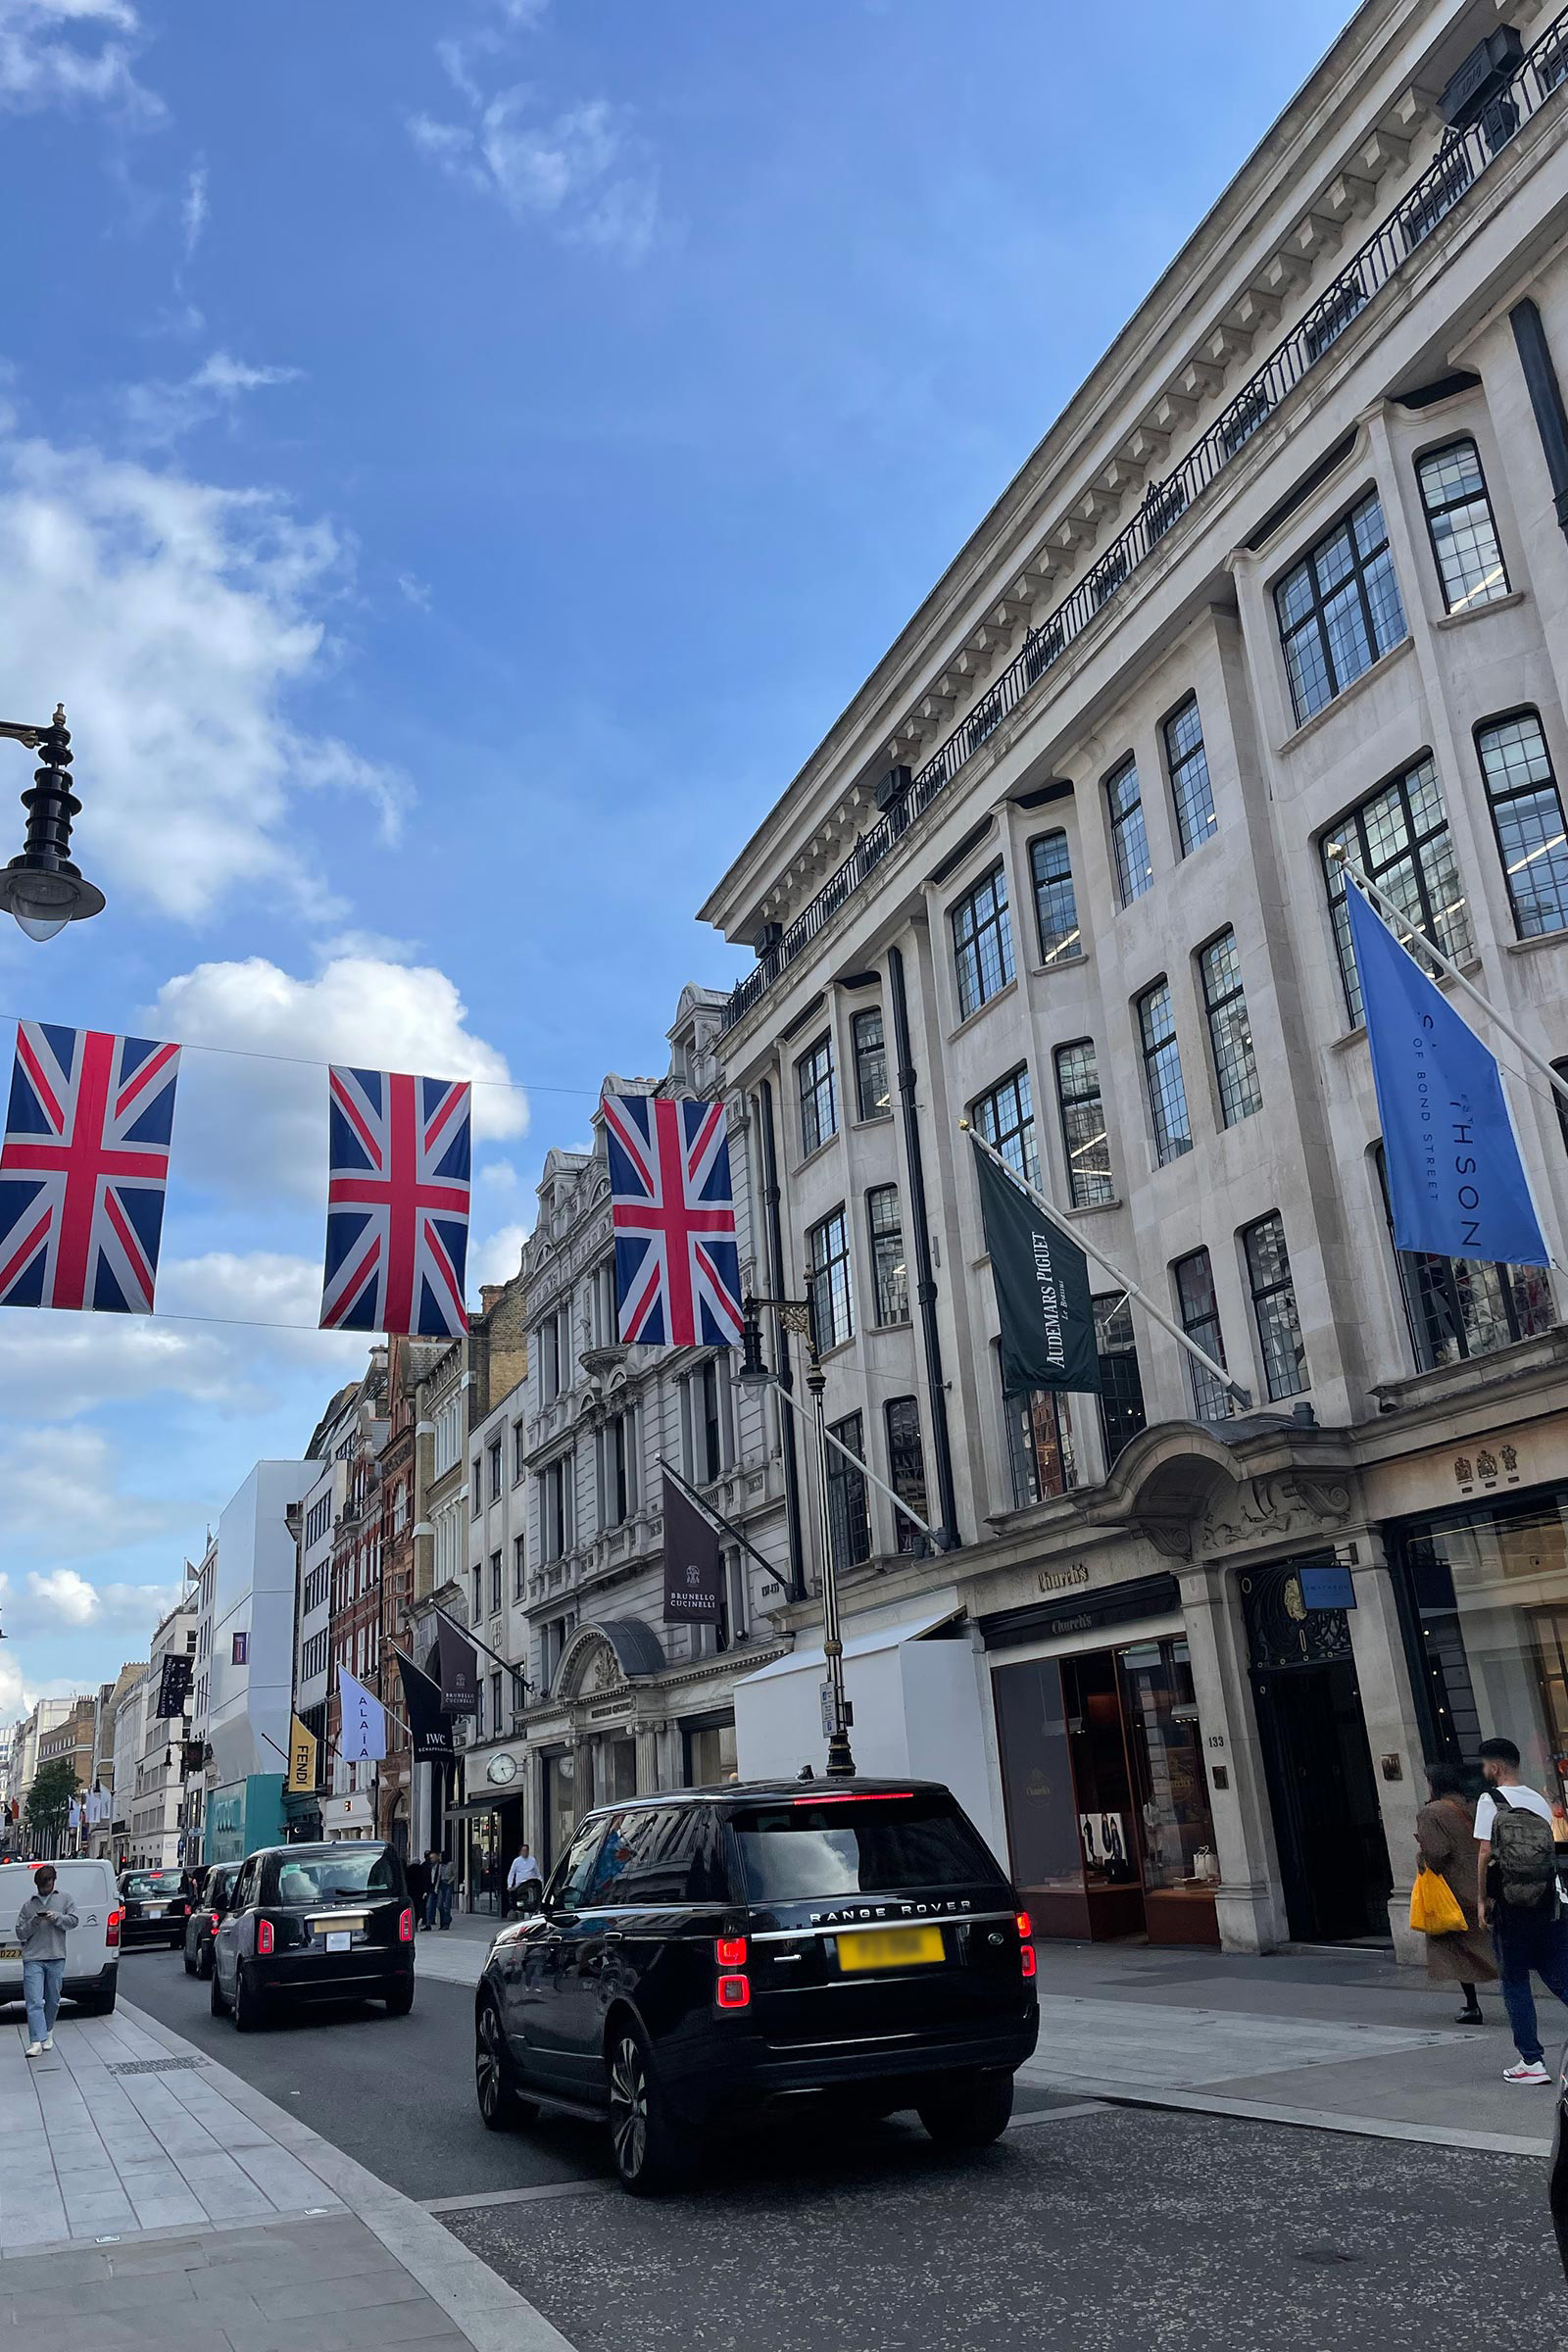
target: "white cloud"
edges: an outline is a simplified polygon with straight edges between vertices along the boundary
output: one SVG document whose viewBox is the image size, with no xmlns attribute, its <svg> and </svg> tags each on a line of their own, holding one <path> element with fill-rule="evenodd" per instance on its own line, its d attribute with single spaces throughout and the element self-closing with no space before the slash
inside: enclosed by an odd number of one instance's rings
<svg viewBox="0 0 1568 2352">
<path fill-rule="evenodd" d="M 407 786 L 336 739 L 307 734 L 288 717 L 289 697 L 319 678 L 335 657 L 326 614 L 349 581 L 350 555 L 326 521 L 301 522 L 282 500 L 260 490 L 226 490 L 84 449 L 64 451 L 34 440 L 0 442 L 0 708 L 31 712 L 41 677 L 67 680 L 83 801 L 82 856 L 96 882 L 126 888 L 164 913 L 195 922 L 240 887 L 269 890 L 319 916 L 328 910 L 318 879 L 301 868 L 297 844 L 282 840 L 292 793 L 306 786 L 368 798 L 379 808 L 384 834 L 394 835 Z"/>
<path fill-rule="evenodd" d="M 130 386 L 123 395 L 126 419 L 132 441 L 152 447 L 168 447 L 198 425 L 221 415 L 234 422 L 242 395 L 301 381 L 302 371 L 293 367 L 249 365 L 220 350 L 214 353 L 189 376 L 174 381 L 156 379 Z"/>
<path fill-rule="evenodd" d="M 183 256 L 186 266 L 191 262 L 205 232 L 210 214 L 209 189 L 209 171 L 204 155 L 198 157 L 190 172 L 181 208 L 181 222 L 183 234 Z"/>
<path fill-rule="evenodd" d="M 515 1191 L 519 1181 L 517 1171 L 513 1161 L 503 1158 L 488 1160 L 476 1170 L 476 1183 L 509 1192 Z"/>
<path fill-rule="evenodd" d="M 76 1570 L 61 1568 L 43 1574 L 29 1571 L 25 1578 L 25 1591 L 43 1611 L 74 1625 L 86 1625 L 96 1614 L 100 1605 L 96 1592 Z"/>
<path fill-rule="evenodd" d="M 432 607 L 432 592 L 429 586 L 411 572 L 403 571 L 397 574 L 396 583 L 400 592 L 408 602 L 417 610 L 427 612 Z"/>
<path fill-rule="evenodd" d="M 115 108 L 128 118 L 151 122 L 163 114 L 162 103 L 136 80 L 130 65 L 140 31 L 138 16 L 128 0 L 0 0 L 0 106 L 27 112 L 56 104 L 89 103 Z"/>
<path fill-rule="evenodd" d="M 5 1498 L 7 1556 L 14 1564 L 30 1557 L 45 1565 L 122 1550 L 161 1532 L 170 1523 L 161 1509 L 118 1486 L 118 1457 L 103 1434 L 90 1428 L 11 1423 L 0 1438 L 0 1493 Z M 47 1586 L 34 1592 L 30 1570 L 20 1601 L 13 1595 L 10 1606 L 42 1605 L 50 1594 Z M 63 1605 L 57 1593 L 50 1605 Z"/>
<path fill-rule="evenodd" d="M 501 1228 L 471 1248 L 467 1272 L 467 1288 L 470 1298 L 476 1298 L 481 1285 L 508 1281 L 518 1273 L 522 1247 L 528 1238 L 531 1229 L 519 1223 L 512 1223 Z"/>
<path fill-rule="evenodd" d="M 641 144 L 631 133 L 625 113 L 603 98 L 587 99 L 548 118 L 540 110 L 537 91 L 521 82 L 486 97 L 472 76 L 468 52 L 449 42 L 442 50 L 442 63 L 473 118 L 468 123 L 444 122 L 420 113 L 410 120 L 409 130 L 416 149 L 450 176 L 504 203 L 516 220 L 549 222 L 567 242 L 589 245 L 628 261 L 640 260 L 653 241 L 658 220 L 657 176 Z"/>
<path fill-rule="evenodd" d="M 181 1163 L 187 1173 L 227 1193 L 272 1200 L 280 1194 L 324 1202 L 327 1163 L 326 1074 L 319 1061 L 336 1060 L 431 1076 L 479 1080 L 473 1099 L 474 1132 L 480 1140 L 522 1135 L 529 1119 L 525 1095 L 512 1088 L 506 1056 L 469 1031 L 466 1006 L 453 981 L 442 970 L 361 955 L 331 956 L 313 980 L 295 977 L 263 957 L 204 964 L 166 983 L 146 1017 L 153 1033 L 235 1050 L 253 1059 L 190 1054 L 182 1064 L 176 1120 Z"/>
</svg>

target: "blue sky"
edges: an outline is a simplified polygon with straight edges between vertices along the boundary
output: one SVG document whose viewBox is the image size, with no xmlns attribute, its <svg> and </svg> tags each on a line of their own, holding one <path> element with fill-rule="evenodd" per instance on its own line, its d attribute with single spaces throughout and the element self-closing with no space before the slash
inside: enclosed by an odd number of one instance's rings
<svg viewBox="0 0 1568 2352">
<path fill-rule="evenodd" d="M 317 1054 L 478 1079 L 474 1279 L 513 1269 L 545 1150 L 580 1141 L 604 1072 L 659 1072 L 680 983 L 727 984 L 746 960 L 693 922 L 692 910 L 1340 26 L 1348 0 L 1196 0 L 1101 12 L 945 0 L 339 0 L 194 7 L 189 0 L 0 0 L 0 201 L 9 223 L 0 352 L 0 716 L 32 719 L 66 699 L 78 757 L 80 860 L 111 897 L 105 915 L 42 949 L 0 935 L 0 1011 L 233 1047 L 258 1058 L 185 1055 L 159 1302 L 154 1322 L 0 1311 L 0 1721 L 30 1691 L 79 1687 L 142 1653 L 156 1607 L 254 1457 L 298 1453 L 319 1404 L 364 1352 L 315 1331 L 326 1130 Z M 28 780 L 24 755 L 0 746 L 0 812 Z"/>
</svg>

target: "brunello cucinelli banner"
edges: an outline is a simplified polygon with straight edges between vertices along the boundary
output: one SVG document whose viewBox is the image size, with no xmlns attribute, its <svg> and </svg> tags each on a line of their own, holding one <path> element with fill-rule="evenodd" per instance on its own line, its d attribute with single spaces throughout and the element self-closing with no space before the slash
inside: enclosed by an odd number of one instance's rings
<svg viewBox="0 0 1568 2352">
<path fill-rule="evenodd" d="M 1041 1390 L 1098 1394 L 1101 1382 L 1087 1260 L 1084 1252 L 1040 1212 L 1024 1191 L 975 1144 L 975 1155 L 985 1235 L 998 1304 L 1003 1391 L 1008 1397 Z"/>
<path fill-rule="evenodd" d="M 716 1531 L 665 1472 L 663 1480 L 663 1515 L 664 1622 L 716 1622 L 721 1611 L 722 1568 L 719 1539 Z"/>
<path fill-rule="evenodd" d="M 438 1620 L 435 1652 L 435 1671 L 439 1686 L 442 1710 L 448 1715 L 472 1715 L 477 1712 L 478 1673 L 477 1655 L 473 1644 L 452 1624 L 443 1618 Z"/>
</svg>

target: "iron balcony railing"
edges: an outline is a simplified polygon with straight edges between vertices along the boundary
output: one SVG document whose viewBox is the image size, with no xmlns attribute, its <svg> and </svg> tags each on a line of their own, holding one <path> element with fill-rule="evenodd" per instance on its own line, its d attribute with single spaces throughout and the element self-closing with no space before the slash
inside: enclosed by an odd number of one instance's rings
<svg viewBox="0 0 1568 2352">
<path fill-rule="evenodd" d="M 746 1015 L 866 882 L 909 825 L 949 787 L 973 755 L 1108 604 L 1178 520 L 1233 460 L 1377 292 L 1396 275 L 1529 119 L 1568 81 L 1568 13 L 1565 8 L 1527 54 L 1507 85 L 1492 98 L 1481 120 L 1450 137 L 1431 165 L 1169 475 L 1150 486 L 1132 521 L 1045 622 L 1029 631 L 1021 650 L 819 891 L 731 992 L 723 1018 L 726 1031 Z"/>
</svg>

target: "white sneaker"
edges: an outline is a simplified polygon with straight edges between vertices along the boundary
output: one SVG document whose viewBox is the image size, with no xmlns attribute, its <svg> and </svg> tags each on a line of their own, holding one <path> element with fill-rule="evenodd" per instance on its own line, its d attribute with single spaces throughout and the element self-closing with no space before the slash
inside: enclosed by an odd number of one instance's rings
<svg viewBox="0 0 1568 2352">
<path fill-rule="evenodd" d="M 40 2056 L 43 2051 L 43 2044 L 35 2040 L 26 2045 L 24 2054 L 28 2059 Z"/>
<path fill-rule="evenodd" d="M 1503 2071 L 1502 2079 L 1506 2082 L 1521 2085 L 1548 2084 L 1551 2081 L 1551 2076 L 1542 2062 L 1522 2061 Z"/>
<path fill-rule="evenodd" d="M 54 2039 L 51 2032 L 45 2035 L 42 2042 L 41 2047 L 44 2051 L 52 2050 L 54 2046 Z"/>
</svg>

